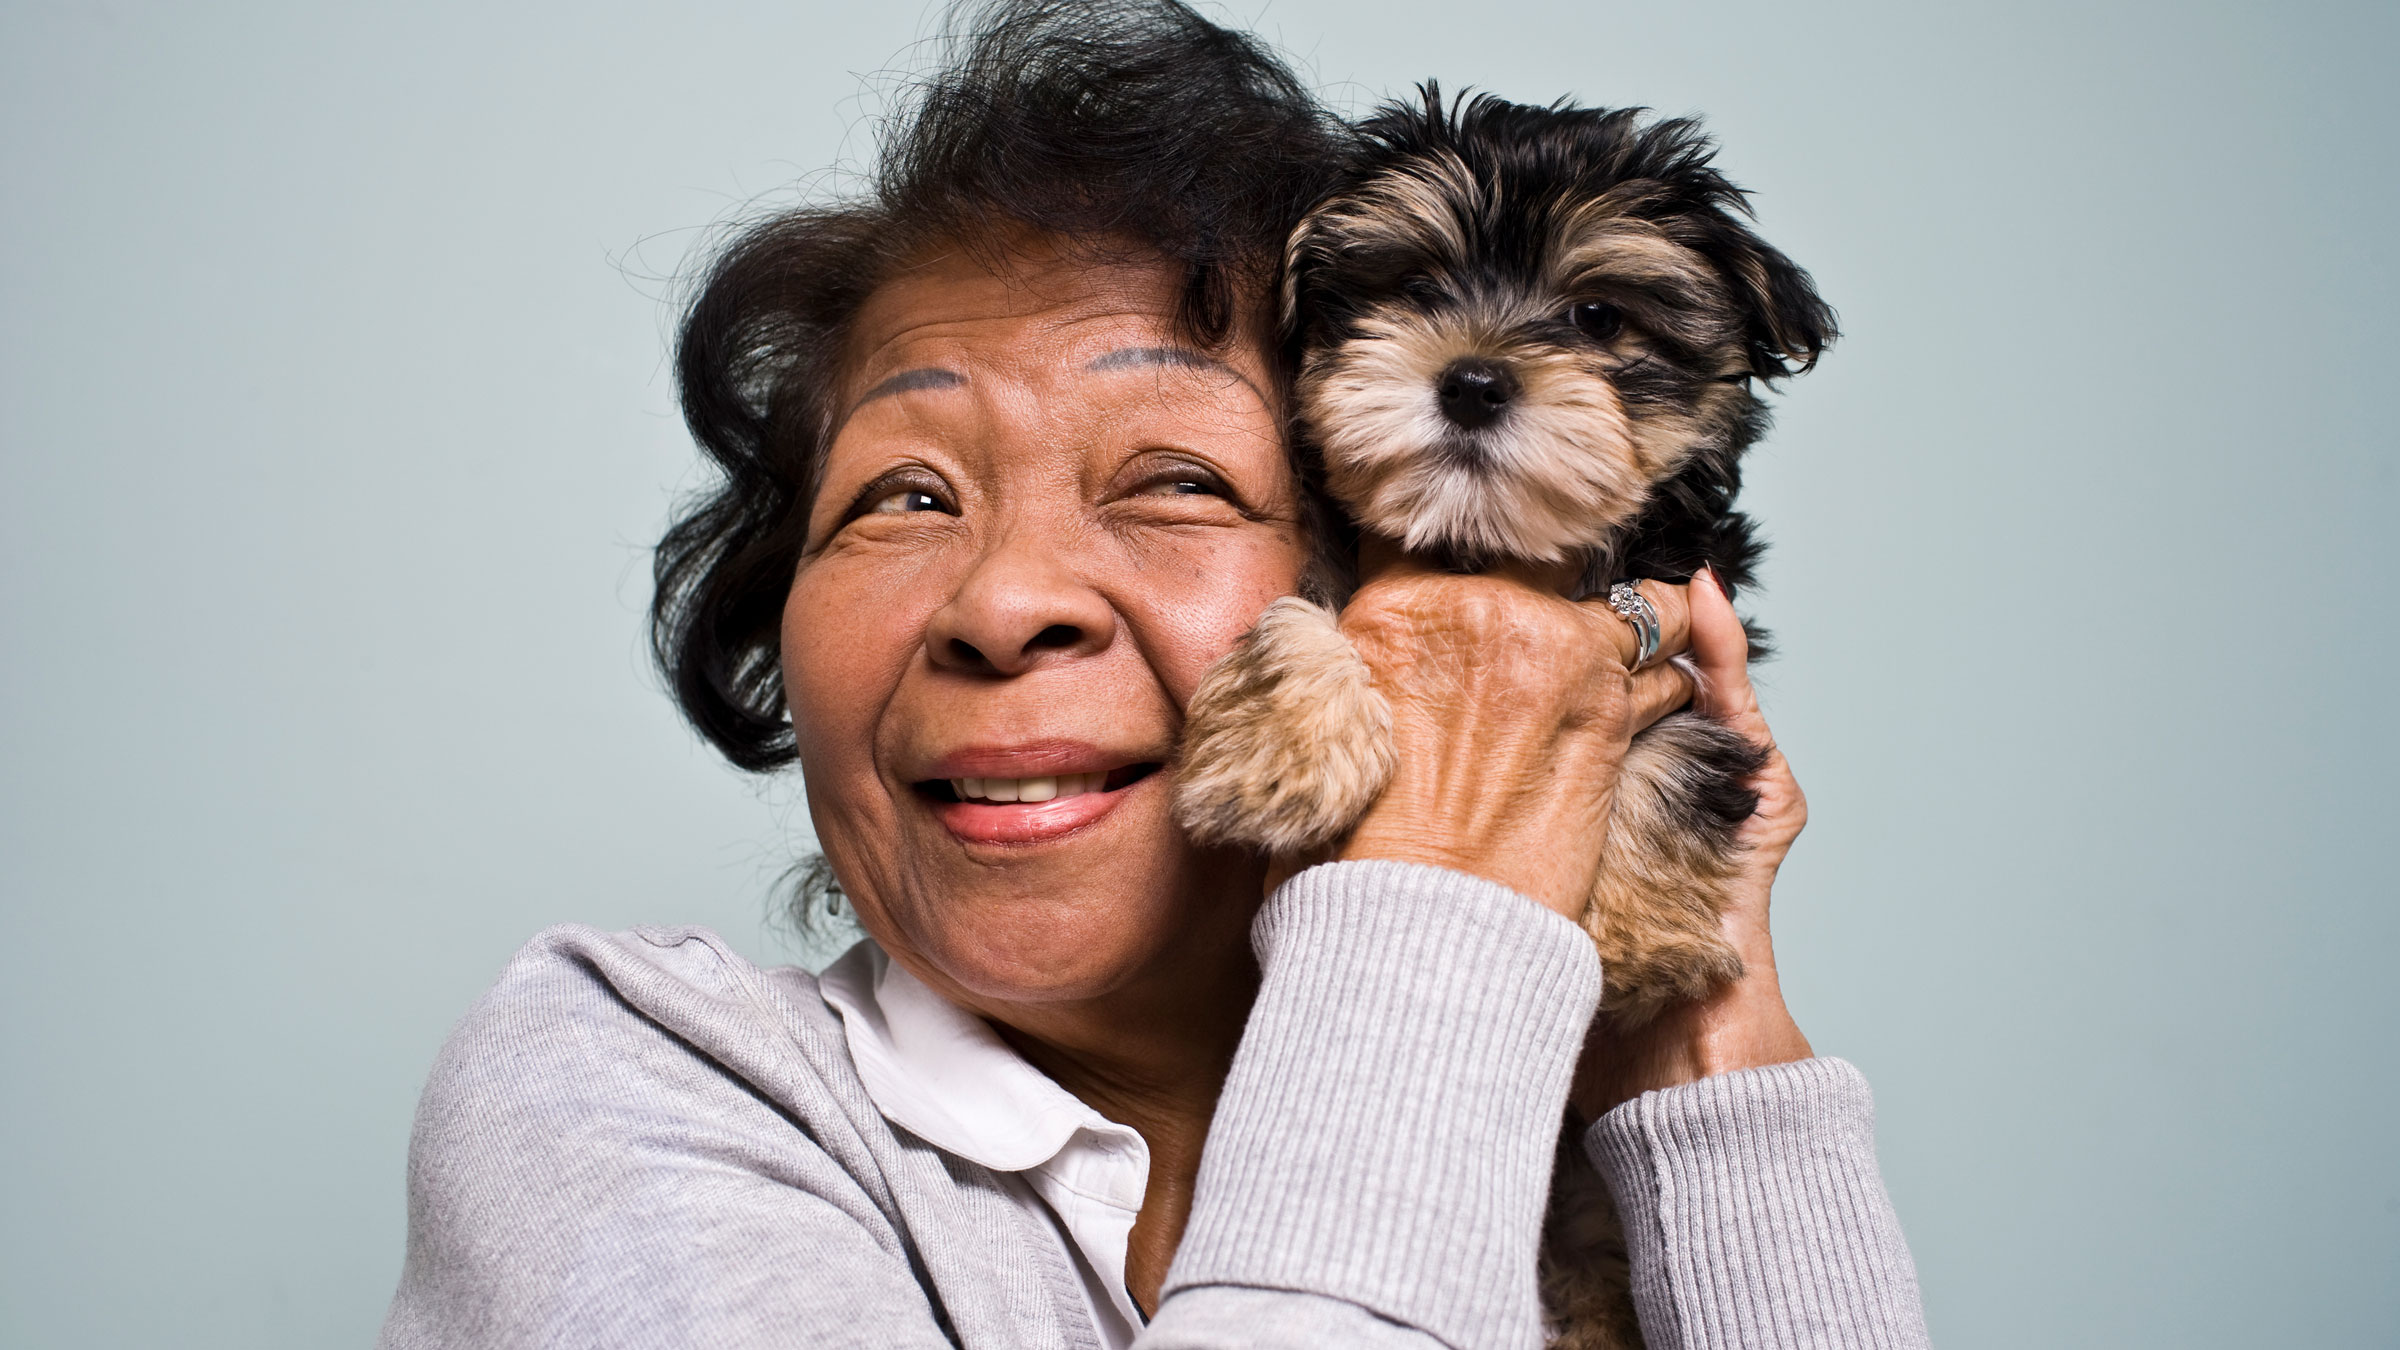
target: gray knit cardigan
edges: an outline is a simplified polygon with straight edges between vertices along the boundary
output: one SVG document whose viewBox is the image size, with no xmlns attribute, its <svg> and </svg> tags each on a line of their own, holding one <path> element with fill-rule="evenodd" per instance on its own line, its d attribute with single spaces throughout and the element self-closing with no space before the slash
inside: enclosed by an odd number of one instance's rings
<svg viewBox="0 0 2400 1350">
<path fill-rule="evenodd" d="M 429 1079 L 411 1143 L 408 1257 L 380 1342 L 385 1347 L 1096 1347 L 1070 1259 L 992 1174 L 886 1122 L 854 1071 L 841 1023 L 804 971 L 752 967 L 705 930 L 559 927 L 529 943 L 452 1036 Z M 1538 1238 L 1567 1082 L 1600 985 L 1594 948 L 1574 925 L 1512 891 L 1457 873 L 1405 864 L 1348 862 L 1306 870 L 1269 898 L 1252 931 L 1264 982 L 1211 1126 L 1191 1219 L 1141 1347 L 1535 1347 L 1543 1338 L 1535 1279 Z M 1634 1263 L 1637 1306 L 1652 1347 L 1912 1347 L 1926 1344 L 1913 1268 L 1876 1168 L 1867 1085 L 1844 1061 L 1819 1059 L 1726 1075 L 1629 1101 L 1592 1127 L 1585 1144 L 1618 1198 Z"/>
</svg>

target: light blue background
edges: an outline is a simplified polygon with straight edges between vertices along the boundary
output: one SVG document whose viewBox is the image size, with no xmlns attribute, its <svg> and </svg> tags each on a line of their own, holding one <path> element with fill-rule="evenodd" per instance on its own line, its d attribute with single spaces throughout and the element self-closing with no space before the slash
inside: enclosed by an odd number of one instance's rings
<svg viewBox="0 0 2400 1350">
<path fill-rule="evenodd" d="M 404 1147 L 415 1090 L 447 1028 L 523 939 L 548 922 L 702 921 L 767 961 L 792 955 L 764 918 L 770 883 L 802 838 L 797 793 L 724 770 L 677 723 L 640 650 L 647 544 L 695 473 L 664 370 L 672 276 L 716 223 L 866 144 L 860 73 L 890 64 L 924 16 L 867 5 L 171 5 L 11 1 L 0 14 L 0 960 L 0 1344 L 308 1348 L 368 1342 L 399 1269 Z M 1286 3 L 1241 11 L 1349 99 L 1431 75 L 1534 100 L 1565 94 L 1708 114 L 1774 239 L 1815 270 L 1850 336 L 1791 392 L 1751 493 L 1778 544 L 1757 610 L 1784 638 L 1769 706 L 1814 803 L 1777 912 L 1790 998 L 1820 1048 L 1862 1063 L 1878 1085 L 1885 1164 L 1945 1347 L 2400 1344 L 2400 1099 L 2395 1076 L 2391 547 L 2397 9 L 2384 5 Z"/>
</svg>

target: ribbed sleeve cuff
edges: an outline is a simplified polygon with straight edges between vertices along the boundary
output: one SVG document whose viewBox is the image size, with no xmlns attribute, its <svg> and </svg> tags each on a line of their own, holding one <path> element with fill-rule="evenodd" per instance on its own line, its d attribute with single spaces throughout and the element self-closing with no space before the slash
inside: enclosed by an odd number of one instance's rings
<svg viewBox="0 0 2400 1350">
<path fill-rule="evenodd" d="M 1720 1075 L 1645 1095 L 1619 1106 L 1591 1127 L 1584 1144 L 1616 1196 L 1635 1274 L 1635 1300 L 1651 1350 L 1708 1347 L 1924 1347 L 1927 1343 L 1914 1268 L 1877 1168 L 1872 1097 L 1864 1076 L 1845 1060 L 1819 1058 Z"/>
<path fill-rule="evenodd" d="M 1412 864 L 1356 861 L 1304 870 L 1270 897 L 1252 928 L 1263 984 L 1207 1139 L 1193 1213 L 1167 1285 L 1300 1289 L 1344 1299 L 1457 1346 L 1536 1346 L 1542 1341 L 1535 1260 L 1558 1124 L 1574 1062 L 1598 998 L 1600 971 L 1592 944 L 1576 925 L 1513 891 L 1463 874 Z"/>
</svg>

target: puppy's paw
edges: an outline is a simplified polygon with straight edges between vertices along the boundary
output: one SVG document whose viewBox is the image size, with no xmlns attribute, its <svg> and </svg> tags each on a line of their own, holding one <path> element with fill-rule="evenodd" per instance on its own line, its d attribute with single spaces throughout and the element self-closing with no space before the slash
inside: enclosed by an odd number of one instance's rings
<svg viewBox="0 0 2400 1350">
<path fill-rule="evenodd" d="M 1701 997 L 1742 974 L 1742 961 L 1721 933 L 1720 921 L 1739 870 L 1738 829 L 1756 808 L 1757 796 L 1747 785 L 1766 755 L 1740 734 L 1689 710 L 1668 716 L 1633 740 L 1623 763 L 1593 901 L 1583 921 L 1600 950 L 1604 983 L 1602 1006 L 1628 1025 L 1645 1021 L 1669 1003 Z"/>
<path fill-rule="evenodd" d="M 1389 780 L 1394 768 L 1390 708 L 1329 610 L 1289 596 L 1271 605 L 1250 633 L 1206 674 L 1189 707 L 1175 789 L 1175 819 L 1197 843 L 1243 845 L 1281 854 L 1313 849 L 1334 841 L 1355 824 Z"/>
</svg>

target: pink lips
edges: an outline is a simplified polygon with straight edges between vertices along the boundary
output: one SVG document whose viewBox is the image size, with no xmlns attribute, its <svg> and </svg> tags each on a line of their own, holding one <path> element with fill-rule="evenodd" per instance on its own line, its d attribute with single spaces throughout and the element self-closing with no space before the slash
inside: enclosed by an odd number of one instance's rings
<svg viewBox="0 0 2400 1350">
<path fill-rule="evenodd" d="M 1018 803 L 955 801 L 929 803 L 938 821 L 963 842 L 987 844 L 1035 844 L 1057 839 L 1087 827 L 1117 808 L 1129 794 L 1141 788 L 1147 778 L 1109 791 L 1087 791 L 1042 802 Z M 971 748 L 947 754 L 926 767 L 927 778 L 956 779 L 968 777 L 1014 779 L 1105 773 L 1144 761 L 1137 756 L 1109 752 L 1082 742 L 1047 741 L 1003 747 Z"/>
<path fill-rule="evenodd" d="M 968 747 L 945 754 L 915 772 L 927 779 L 978 777 L 1020 778 L 1109 771 L 1140 760 L 1141 756 L 1114 753 L 1088 743 L 1062 739 L 1022 742 L 1007 746 Z"/>
<path fill-rule="evenodd" d="M 1129 792 L 1139 789 L 1140 783 L 1112 792 L 1092 792 L 1040 803 L 1013 803 L 950 802 L 934 804 L 935 815 L 952 834 L 967 842 L 994 844 L 1032 844 L 1059 838 L 1086 827 L 1115 809 Z"/>
</svg>

